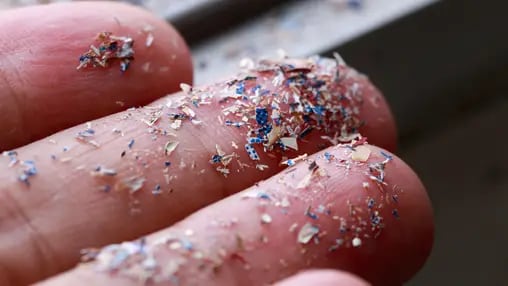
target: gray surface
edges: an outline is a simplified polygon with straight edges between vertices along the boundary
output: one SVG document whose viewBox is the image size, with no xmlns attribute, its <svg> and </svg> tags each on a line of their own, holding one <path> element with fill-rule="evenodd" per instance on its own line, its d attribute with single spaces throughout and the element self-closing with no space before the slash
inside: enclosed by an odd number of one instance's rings
<svg viewBox="0 0 508 286">
<path fill-rule="evenodd" d="M 428 189 L 435 211 L 436 233 L 434 250 L 425 267 L 408 285 L 508 285 L 508 248 L 507 244 L 508 238 L 508 160 L 507 143 L 508 137 L 508 102 L 507 98 L 483 109 L 470 117 L 456 122 L 454 126 L 425 139 L 400 154 L 417 172 Z"/>
</svg>

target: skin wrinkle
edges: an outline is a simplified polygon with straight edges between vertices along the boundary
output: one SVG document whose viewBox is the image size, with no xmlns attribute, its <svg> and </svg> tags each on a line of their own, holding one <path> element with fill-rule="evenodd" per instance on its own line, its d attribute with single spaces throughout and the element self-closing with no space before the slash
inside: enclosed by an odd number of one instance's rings
<svg viewBox="0 0 508 286">
<path fill-rule="evenodd" d="M 0 82 L 3 82 L 2 88 L 0 92 L 8 95 L 11 100 L 11 104 L 5 105 L 5 101 L 1 103 L 11 112 L 7 112 L 7 117 L 16 123 L 9 124 L 13 128 L 7 133 L 22 133 L 23 137 L 21 141 L 28 140 L 31 136 L 25 132 L 21 132 L 22 130 L 26 130 L 26 121 L 24 117 L 25 112 L 21 102 L 25 101 L 25 95 L 21 91 L 13 85 L 13 82 L 20 82 L 21 78 L 20 74 L 15 65 L 9 59 L 6 55 L 0 58 Z M 3 151 L 3 148 L 0 144 L 0 151 Z M 2 50 L 3 46 L 0 46 L 0 50 Z M 12 79 L 12 75 L 14 76 L 14 80 Z"/>
<path fill-rule="evenodd" d="M 16 201 L 13 196 L 10 195 L 9 190 L 3 190 L 2 193 L 4 200 L 3 205 L 7 205 L 11 207 L 11 211 L 9 213 L 12 221 L 22 221 L 16 225 L 17 229 L 26 234 L 22 236 L 25 244 L 33 246 L 32 258 L 39 261 L 38 265 L 41 265 L 43 273 L 51 270 L 60 268 L 57 257 L 55 254 L 56 252 L 52 249 L 51 245 L 39 230 L 36 225 L 32 223 L 32 219 Z M 0 269 L 9 269 L 1 263 L 0 263 Z M 14 281 L 13 286 L 18 284 Z M 11 276 L 6 276 L 6 279 Z"/>
</svg>

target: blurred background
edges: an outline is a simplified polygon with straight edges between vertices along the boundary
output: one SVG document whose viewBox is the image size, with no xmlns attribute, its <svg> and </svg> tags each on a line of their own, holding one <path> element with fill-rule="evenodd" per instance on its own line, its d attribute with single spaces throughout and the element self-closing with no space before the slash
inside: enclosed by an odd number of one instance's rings
<svg viewBox="0 0 508 286">
<path fill-rule="evenodd" d="M 367 74 L 384 93 L 391 105 L 399 126 L 400 138 L 399 155 L 415 169 L 427 187 L 434 206 L 437 226 L 434 251 L 424 268 L 408 285 L 508 285 L 508 131 L 508 2 L 503 0 L 473 0 L 451 1 L 424 0 L 184 0 L 129 0 L 133 4 L 146 7 L 174 24 L 181 32 L 193 51 L 197 85 L 234 72 L 240 60 L 245 57 L 275 56 L 281 48 L 290 56 L 302 56 L 315 54 L 330 55 L 334 51 L 339 52 L 348 64 Z M 0 8 L 63 1 L 39 0 L 1 0 Z"/>
</svg>

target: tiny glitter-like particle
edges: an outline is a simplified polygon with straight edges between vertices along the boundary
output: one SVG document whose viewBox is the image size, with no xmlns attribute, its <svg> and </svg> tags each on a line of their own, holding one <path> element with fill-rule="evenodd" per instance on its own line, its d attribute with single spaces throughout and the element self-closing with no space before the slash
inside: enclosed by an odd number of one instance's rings
<svg viewBox="0 0 508 286">
<path fill-rule="evenodd" d="M 399 213 L 397 209 L 393 209 L 392 211 L 392 215 L 396 218 L 399 219 L 400 218 Z"/>
<path fill-rule="evenodd" d="M 282 137 L 284 138 L 280 138 L 280 140 L 283 145 L 288 147 L 294 150 L 298 151 L 298 147 L 297 138 L 293 137 Z"/>
<path fill-rule="evenodd" d="M 393 160 L 393 156 L 385 152 L 381 151 L 380 152 L 385 159 L 389 161 Z"/>
<path fill-rule="evenodd" d="M 134 193 L 138 191 L 143 187 L 144 183 L 146 180 L 145 178 L 141 177 L 134 176 L 126 179 L 122 181 L 123 185 L 129 189 L 131 193 Z"/>
<path fill-rule="evenodd" d="M 360 145 L 362 146 L 357 146 L 351 155 L 351 159 L 354 161 L 364 162 L 367 161 L 371 153 L 371 150 L 366 146 Z"/>
<path fill-rule="evenodd" d="M 134 139 L 131 139 L 128 144 L 128 148 L 131 149 L 132 149 L 133 145 L 134 145 L 135 141 Z"/>
<path fill-rule="evenodd" d="M 352 239 L 352 246 L 356 248 L 356 247 L 360 247 L 362 244 L 362 240 L 358 237 L 356 237 Z"/>
<path fill-rule="evenodd" d="M 92 173 L 93 175 L 104 176 L 115 176 L 117 175 L 117 171 L 113 169 L 102 167 L 104 166 L 97 166 Z"/>
<path fill-rule="evenodd" d="M 245 144 L 245 149 L 247 152 L 250 158 L 255 161 L 260 160 L 259 156 L 257 152 L 252 145 L 248 144 Z"/>
<path fill-rule="evenodd" d="M 164 149 L 165 155 L 169 156 L 175 150 L 179 144 L 179 142 L 177 141 L 168 141 L 165 145 Z"/>
<path fill-rule="evenodd" d="M 161 194 L 162 190 L 161 192 L 161 186 L 158 184 L 156 184 L 154 188 L 152 190 L 152 194 L 156 195 Z"/>
<path fill-rule="evenodd" d="M 191 93 L 192 91 L 192 86 L 188 84 L 184 83 L 181 83 L 180 86 L 181 90 L 185 93 Z"/>
<path fill-rule="evenodd" d="M 261 222 L 265 224 L 268 224 L 272 222 L 272 218 L 269 214 L 265 213 L 261 215 Z"/>
<path fill-rule="evenodd" d="M 307 223 L 299 230 L 297 241 L 302 244 L 306 244 L 311 241 L 314 236 L 319 233 L 319 228 L 316 226 L 309 223 Z"/>
<path fill-rule="evenodd" d="M 145 41 L 145 45 L 146 47 L 150 47 L 152 44 L 154 40 L 154 37 L 152 33 L 148 33 Z"/>
</svg>

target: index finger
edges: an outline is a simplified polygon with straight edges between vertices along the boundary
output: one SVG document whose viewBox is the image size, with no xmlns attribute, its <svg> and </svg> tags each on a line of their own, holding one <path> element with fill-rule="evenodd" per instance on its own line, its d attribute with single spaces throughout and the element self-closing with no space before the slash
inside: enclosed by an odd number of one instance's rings
<svg viewBox="0 0 508 286">
<path fill-rule="evenodd" d="M 4 11 L 0 13 L 0 103 L 0 152 L 38 139 L 65 128 L 134 106 L 144 105 L 166 94 L 174 92 L 178 89 L 181 82 L 192 83 L 192 67 L 190 55 L 186 44 L 177 32 L 170 25 L 146 11 L 129 5 L 109 2 L 79 2 L 44 5 Z M 110 32 L 117 36 L 131 37 L 134 41 L 134 59 L 126 72 L 121 73 L 118 62 L 113 63 L 107 68 L 90 68 L 77 71 L 79 56 L 88 50 L 98 32 Z"/>
</svg>

